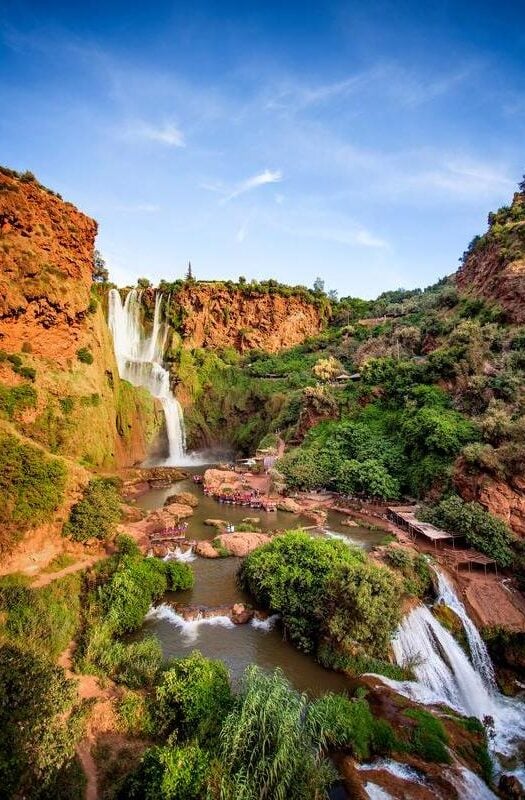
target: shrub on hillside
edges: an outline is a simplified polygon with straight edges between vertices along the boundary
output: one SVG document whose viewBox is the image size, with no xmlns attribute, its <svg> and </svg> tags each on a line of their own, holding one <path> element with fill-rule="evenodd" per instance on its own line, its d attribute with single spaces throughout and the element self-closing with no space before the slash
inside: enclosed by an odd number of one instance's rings
<svg viewBox="0 0 525 800">
<path fill-rule="evenodd" d="M 63 499 L 66 479 L 66 470 L 62 461 L 54 458 L 48 458 L 40 448 L 20 442 L 16 437 L 9 435 L 0 435 L 0 550 L 6 548 L 28 528 L 49 521 Z"/>
<path fill-rule="evenodd" d="M 424 508 L 420 515 L 422 519 L 446 530 L 464 535 L 469 545 L 490 557 L 495 559 L 500 566 L 507 567 L 512 563 L 513 556 L 511 547 L 512 541 L 512 534 L 507 525 L 500 519 L 489 513 L 478 502 L 465 502 L 456 494 L 443 499 L 437 506 Z"/>
<path fill-rule="evenodd" d="M 72 681 L 67 680 L 62 669 L 56 666 L 47 658 L 11 645 L 0 646 L 0 751 L 2 755 L 0 762 L 1 794 L 7 798 L 40 798 L 52 785 L 63 767 L 72 761 L 80 732 L 79 717 L 76 712 L 70 713 L 76 694 L 76 688 Z"/>
<path fill-rule="evenodd" d="M 77 349 L 77 356 L 78 360 L 82 363 L 88 364 L 92 364 L 94 360 L 93 355 L 89 348 L 85 347 Z"/>
<path fill-rule="evenodd" d="M 125 781 L 116 795 L 116 800 L 199 800 L 206 796 L 206 785 L 209 768 L 209 755 L 196 744 L 190 743 L 182 745 L 157 746 L 146 750 L 139 766 Z"/>
<path fill-rule="evenodd" d="M 388 752 L 395 739 L 394 733 L 390 725 L 385 721 L 380 721 L 375 719 L 366 700 L 361 695 L 351 699 L 343 695 L 328 693 L 310 704 L 308 710 L 308 722 L 312 729 L 315 739 L 324 742 L 326 748 L 330 750 L 346 748 L 350 748 L 355 756 L 360 759 L 367 759 L 377 746 L 382 755 Z M 385 723 L 389 731 L 385 730 Z M 379 722 L 384 723 L 378 726 Z"/>
<path fill-rule="evenodd" d="M 104 540 L 109 538 L 114 531 L 117 523 L 121 517 L 120 499 L 117 485 L 113 479 L 101 478 L 93 478 L 84 489 L 83 497 L 72 507 L 69 518 L 63 529 L 64 534 L 78 541 L 86 541 L 93 538 Z"/>
<path fill-rule="evenodd" d="M 0 411 L 3 411 L 9 419 L 13 418 L 15 414 L 28 408 L 35 408 L 37 401 L 37 394 L 34 388 L 30 385 L 24 384 L 12 387 L 8 387 L 0 384 Z"/>
<path fill-rule="evenodd" d="M 232 700 L 228 672 L 223 662 L 206 659 L 199 651 L 194 651 L 190 656 L 172 661 L 157 684 L 151 706 L 151 712 L 156 731 L 164 735 L 177 734 L 177 739 L 195 738 L 205 745 L 217 736 L 223 721 L 231 706 Z"/>
</svg>

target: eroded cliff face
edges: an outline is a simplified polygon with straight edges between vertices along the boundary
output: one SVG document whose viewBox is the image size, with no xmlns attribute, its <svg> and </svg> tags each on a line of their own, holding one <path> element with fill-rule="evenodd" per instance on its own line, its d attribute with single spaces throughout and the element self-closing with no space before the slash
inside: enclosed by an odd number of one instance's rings
<svg viewBox="0 0 525 800">
<path fill-rule="evenodd" d="M 180 310 L 180 329 L 184 346 L 189 348 L 202 347 L 214 349 L 232 347 L 243 352 L 254 348 L 273 352 L 302 343 L 307 337 L 317 335 L 324 327 L 325 321 L 322 311 L 315 305 L 299 295 L 283 296 L 279 294 L 267 294 L 224 288 L 215 284 L 198 283 L 186 285 L 177 295 L 176 302 Z"/>
<path fill-rule="evenodd" d="M 92 291 L 93 250 L 97 228 L 96 222 L 32 179 L 27 180 L 0 170 L 0 347 L 3 359 L 0 364 L 0 384 L 5 387 L 24 386 L 35 393 L 34 401 L 10 414 L 10 420 L 18 432 L 52 452 L 80 462 L 89 468 L 111 468 L 133 464 L 145 456 L 149 443 L 162 423 L 162 412 L 148 394 L 120 381 L 102 303 Z M 19 359 L 25 374 L 5 358 Z M 84 351 L 84 359 L 79 358 L 79 349 Z"/>
<path fill-rule="evenodd" d="M 507 313 L 510 322 L 525 323 L 525 193 L 515 193 L 511 206 L 503 208 L 489 216 L 489 228 L 486 234 L 474 240 L 456 277 L 457 286 L 461 291 L 499 304 Z"/>
<path fill-rule="evenodd" d="M 500 480 L 486 472 L 470 473 L 460 458 L 454 471 L 454 484 L 465 501 L 477 501 L 488 511 L 504 520 L 518 536 L 525 537 L 525 477 L 516 475 L 506 481 Z"/>
</svg>

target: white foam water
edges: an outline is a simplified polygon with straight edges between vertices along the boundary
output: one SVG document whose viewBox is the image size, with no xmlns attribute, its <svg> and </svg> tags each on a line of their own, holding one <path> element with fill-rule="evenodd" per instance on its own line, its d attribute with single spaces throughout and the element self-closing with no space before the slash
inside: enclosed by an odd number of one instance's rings
<svg viewBox="0 0 525 800">
<path fill-rule="evenodd" d="M 454 638 L 432 614 L 426 606 L 421 605 L 412 610 L 401 623 L 391 645 L 398 665 L 411 667 L 416 677 L 416 681 L 396 681 L 379 676 L 385 683 L 401 694 L 423 704 L 444 704 L 467 716 L 475 716 L 481 721 L 491 718 L 494 724 L 489 737 L 489 746 L 494 754 L 511 758 L 516 755 L 525 738 L 525 703 L 517 698 L 507 698 L 498 692 L 493 678 L 494 672 L 487 649 L 450 583 L 438 572 L 440 596 L 450 604 L 462 620 L 468 619 L 465 630 L 472 652 L 472 662 Z"/>
<path fill-rule="evenodd" d="M 391 795 L 382 788 L 376 784 L 372 782 L 368 781 L 364 786 L 365 791 L 369 799 L 370 800 L 394 800 Z"/>
<path fill-rule="evenodd" d="M 164 620 L 169 622 L 179 629 L 181 633 L 187 640 L 192 641 L 197 638 L 200 627 L 204 625 L 219 626 L 231 629 L 237 627 L 228 616 L 204 617 L 198 618 L 194 620 L 186 620 L 171 607 L 167 604 L 160 604 L 159 606 L 153 607 L 149 610 L 146 616 L 145 620 Z"/>
<path fill-rule="evenodd" d="M 280 618 L 280 614 L 275 614 L 270 616 L 265 619 L 260 619 L 253 617 L 250 624 L 256 629 L 265 632 L 272 630 L 275 625 Z"/>
<path fill-rule="evenodd" d="M 153 324 L 151 332 L 148 336 L 143 329 L 141 313 L 141 294 L 134 288 L 128 293 L 123 304 L 120 294 L 115 288 L 109 291 L 108 323 L 113 339 L 114 350 L 120 377 L 137 386 L 145 387 L 162 405 L 165 417 L 169 451 L 169 456 L 164 465 L 191 465 L 200 463 L 200 459 L 186 453 L 186 440 L 183 413 L 180 404 L 171 392 L 169 372 L 163 367 L 163 361 L 169 329 L 167 324 L 161 320 L 163 300 L 162 293 L 156 292 Z"/>
<path fill-rule="evenodd" d="M 191 563 L 197 559 L 197 555 L 194 553 L 192 548 L 190 547 L 185 550 L 178 546 L 173 550 L 169 551 L 163 559 L 165 561 L 177 560 L 177 561 L 185 563 Z"/>
<path fill-rule="evenodd" d="M 398 762 L 392 759 L 381 758 L 374 761 L 358 765 L 359 771 L 384 770 L 396 777 L 410 782 L 422 784 L 426 783 L 425 777 L 417 770 L 409 765 Z"/>
<path fill-rule="evenodd" d="M 493 793 L 483 780 L 474 773 L 463 766 L 459 766 L 455 769 L 449 769 L 445 770 L 445 776 L 458 792 L 458 797 L 468 800 L 497 800 L 497 796 Z"/>
</svg>

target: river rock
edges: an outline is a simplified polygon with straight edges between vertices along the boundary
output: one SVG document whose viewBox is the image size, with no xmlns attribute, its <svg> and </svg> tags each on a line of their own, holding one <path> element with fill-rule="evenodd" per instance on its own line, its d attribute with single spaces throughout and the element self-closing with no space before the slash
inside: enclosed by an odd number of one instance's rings
<svg viewBox="0 0 525 800">
<path fill-rule="evenodd" d="M 203 524 L 207 526 L 214 527 L 220 529 L 224 528 L 227 526 L 228 522 L 224 520 L 218 519 L 213 519 L 209 518 L 211 519 L 206 519 Z"/>
<path fill-rule="evenodd" d="M 206 558 L 219 558 L 219 554 L 210 541 L 206 540 L 202 540 L 197 543 L 195 548 L 195 552 L 198 556 Z"/>
<path fill-rule="evenodd" d="M 514 775 L 505 774 L 500 776 L 499 785 L 499 789 L 503 796 L 509 800 L 525 800 L 525 789 L 517 777 Z"/>
<path fill-rule="evenodd" d="M 302 510 L 303 517 L 304 516 L 313 521 L 318 525 L 321 525 L 325 523 L 327 516 L 327 511 L 323 509 L 306 509 Z"/>
<path fill-rule="evenodd" d="M 204 487 L 213 494 L 220 494 L 224 492 L 233 492 L 242 489 L 242 484 L 238 474 L 230 470 L 225 470 L 210 468 L 205 471 L 203 478 Z"/>
<path fill-rule="evenodd" d="M 242 519 L 242 522 L 246 524 L 250 524 L 255 526 L 259 524 L 260 522 L 260 517 L 246 517 Z"/>
<path fill-rule="evenodd" d="M 347 518 L 341 521 L 341 525 L 347 526 L 350 527 L 358 527 L 358 523 L 354 520 L 350 518 Z"/>
<path fill-rule="evenodd" d="M 246 556 L 258 547 L 271 541 L 271 537 L 263 533 L 251 532 L 236 532 L 232 533 L 225 533 L 218 536 L 214 539 L 224 549 L 228 551 L 231 556 L 242 557 Z"/>
<path fill-rule="evenodd" d="M 188 505 L 180 503 L 173 503 L 164 507 L 163 511 L 168 513 L 178 521 L 190 516 L 193 514 L 193 508 Z"/>
<path fill-rule="evenodd" d="M 277 502 L 277 509 L 281 511 L 298 514 L 301 513 L 301 506 L 296 501 L 291 498 L 285 497 L 287 498 L 280 498 Z"/>
<path fill-rule="evenodd" d="M 168 496 L 164 503 L 164 506 L 168 506 L 175 503 L 189 506 L 193 508 L 197 507 L 199 503 L 198 498 L 192 493 L 187 491 L 172 494 Z"/>
<path fill-rule="evenodd" d="M 242 603 L 236 603 L 231 609 L 230 617 L 235 624 L 245 624 L 250 621 L 254 615 L 254 611 L 248 608 Z"/>
</svg>

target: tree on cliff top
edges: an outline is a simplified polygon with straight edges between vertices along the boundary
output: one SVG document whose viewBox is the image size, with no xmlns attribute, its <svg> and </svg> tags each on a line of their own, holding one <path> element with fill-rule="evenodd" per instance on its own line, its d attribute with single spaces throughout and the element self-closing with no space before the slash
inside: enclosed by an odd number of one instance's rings
<svg viewBox="0 0 525 800">
<path fill-rule="evenodd" d="M 524 174 L 521 181 L 518 185 L 518 188 L 521 193 L 525 193 L 525 174 Z"/>
<path fill-rule="evenodd" d="M 108 281 L 109 273 L 104 259 L 99 251 L 96 248 L 93 253 L 93 274 L 92 274 L 94 282 L 105 283 Z"/>
<path fill-rule="evenodd" d="M 194 279 L 191 263 L 191 261 L 188 262 L 188 267 L 185 278 L 187 282 L 194 282 L 195 278 Z"/>
</svg>

